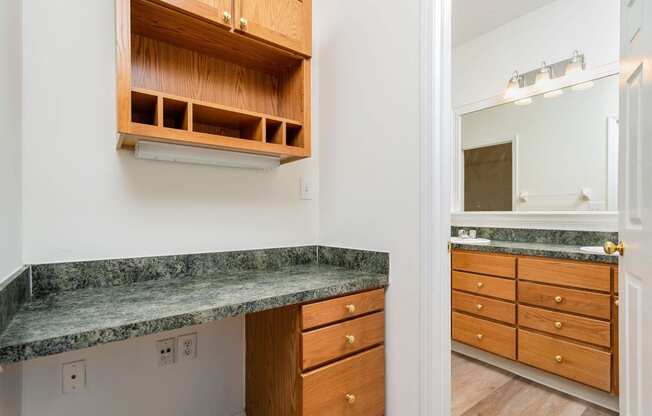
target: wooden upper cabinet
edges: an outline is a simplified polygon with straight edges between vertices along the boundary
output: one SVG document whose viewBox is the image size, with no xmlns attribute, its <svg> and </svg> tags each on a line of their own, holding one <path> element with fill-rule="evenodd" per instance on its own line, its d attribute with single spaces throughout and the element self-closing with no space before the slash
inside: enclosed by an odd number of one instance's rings
<svg viewBox="0 0 652 416">
<path fill-rule="evenodd" d="M 296 52 L 310 58 L 312 39 L 311 35 L 312 27 L 311 21 L 312 17 L 312 0 L 234 0 L 235 12 L 235 20 L 234 25 L 236 32 L 279 47 Z"/>
<path fill-rule="evenodd" d="M 211 22 L 216 23 L 226 29 L 232 29 L 234 20 L 233 0 L 154 0 L 163 5 L 183 11 L 205 19 Z"/>
</svg>

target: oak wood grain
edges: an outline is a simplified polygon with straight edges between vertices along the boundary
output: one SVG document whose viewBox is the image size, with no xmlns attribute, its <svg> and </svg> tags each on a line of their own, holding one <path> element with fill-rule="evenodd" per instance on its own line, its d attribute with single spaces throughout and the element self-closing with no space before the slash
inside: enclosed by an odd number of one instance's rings
<svg viewBox="0 0 652 416">
<path fill-rule="evenodd" d="M 514 280 L 493 277 L 457 271 L 452 271 L 452 288 L 458 290 L 469 292 L 480 295 L 489 296 L 511 301 L 515 301 L 516 295 L 516 285 Z"/>
<path fill-rule="evenodd" d="M 476 253 L 454 250 L 452 257 L 452 266 L 454 270 L 498 276 L 510 278 L 515 278 L 516 274 L 516 257 L 497 254 Z"/>
<path fill-rule="evenodd" d="M 303 333 L 301 337 L 302 343 L 302 368 L 305 370 L 354 353 L 382 343 L 384 342 L 384 312 L 377 312 L 372 314 Z"/>
<path fill-rule="evenodd" d="M 544 259 L 525 257 L 520 257 L 518 264 L 518 275 L 520 280 L 527 280 L 550 284 L 607 292 L 611 292 L 611 268 L 609 265 L 563 260 Z"/>
<path fill-rule="evenodd" d="M 478 316 L 500 321 L 510 324 L 515 324 L 516 320 L 516 304 L 508 302 L 471 294 L 454 290 L 452 294 L 452 309 L 473 314 Z"/>
<path fill-rule="evenodd" d="M 303 416 L 328 416 L 335 415 L 358 416 L 383 416 L 385 411 L 384 380 L 385 376 L 384 353 L 384 346 L 375 348 L 320 368 L 302 375 L 303 411 Z M 346 395 L 351 394 L 355 396 L 355 403 L 348 403 Z"/>
<path fill-rule="evenodd" d="M 366 314 L 384 309 L 384 289 L 374 290 L 318 302 L 305 304 L 301 306 L 302 320 L 302 328 L 305 330 Z M 349 311 L 349 306 L 353 306 L 353 312 Z"/>
<path fill-rule="evenodd" d="M 610 353 L 543 335 L 519 329 L 518 361 L 570 379 L 579 382 L 589 385 L 608 392 L 611 390 L 611 357 Z M 560 358 L 561 363 L 556 359 Z"/>
<path fill-rule="evenodd" d="M 479 348 L 510 359 L 516 359 L 516 329 L 505 325 L 488 321 L 457 312 L 452 312 L 452 336 L 454 340 Z"/>
<path fill-rule="evenodd" d="M 609 348 L 611 345 L 611 323 L 603 321 L 560 312 L 556 312 L 538 308 L 519 305 L 518 310 L 518 317 L 519 327 L 524 327 L 585 342 Z"/>
<path fill-rule="evenodd" d="M 528 304 L 568 312 L 580 314 L 607 320 L 611 319 L 611 299 L 610 295 L 552 286 L 520 281 L 518 287 L 518 301 L 522 304 Z M 561 298 L 560 302 L 555 301 L 557 297 Z"/>
</svg>

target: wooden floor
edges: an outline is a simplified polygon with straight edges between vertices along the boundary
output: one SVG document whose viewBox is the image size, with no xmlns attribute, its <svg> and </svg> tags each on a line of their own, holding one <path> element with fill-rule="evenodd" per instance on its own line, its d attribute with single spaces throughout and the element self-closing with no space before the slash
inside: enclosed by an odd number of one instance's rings
<svg viewBox="0 0 652 416">
<path fill-rule="evenodd" d="M 516 416 L 520 415 L 533 416 L 600 416 L 617 415 L 617 413 L 601 408 L 527 380 L 489 365 L 461 355 L 452 353 L 452 416 Z"/>
</svg>

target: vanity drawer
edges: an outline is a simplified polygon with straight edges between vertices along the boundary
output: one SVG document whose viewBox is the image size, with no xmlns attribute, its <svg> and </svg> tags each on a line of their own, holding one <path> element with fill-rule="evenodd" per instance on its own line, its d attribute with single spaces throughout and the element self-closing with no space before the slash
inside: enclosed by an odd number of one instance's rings
<svg viewBox="0 0 652 416">
<path fill-rule="evenodd" d="M 611 347 L 611 326 L 609 322 L 602 321 L 559 312 L 555 312 L 537 308 L 519 305 L 518 310 L 518 321 L 520 327 L 525 327 L 552 334 L 566 337 L 605 347 Z"/>
<path fill-rule="evenodd" d="M 461 311 L 504 322 L 511 324 L 515 324 L 516 310 L 515 304 L 507 302 L 479 296 L 457 291 L 453 291 L 452 296 L 452 309 Z"/>
<path fill-rule="evenodd" d="M 518 361 L 544 370 L 597 388 L 609 392 L 611 385 L 611 354 L 600 350 L 556 339 L 551 337 L 522 330 L 519 331 Z"/>
<path fill-rule="evenodd" d="M 467 344 L 510 359 L 516 359 L 516 332 L 515 328 L 462 314 L 457 312 L 452 312 L 452 338 L 457 341 Z"/>
<path fill-rule="evenodd" d="M 304 370 L 361 350 L 384 342 L 384 312 L 378 312 L 373 314 L 303 333 L 301 337 L 302 345 L 302 366 Z"/>
<path fill-rule="evenodd" d="M 518 289 L 518 295 L 519 303 L 524 303 L 569 312 L 585 315 L 608 320 L 611 316 L 610 305 L 610 295 L 557 287 L 527 282 L 519 282 Z"/>
<path fill-rule="evenodd" d="M 592 264 L 568 261 L 540 259 L 523 257 L 518 261 L 518 273 L 519 279 L 579 288 L 607 292 L 611 292 L 611 267 L 607 265 Z"/>
<path fill-rule="evenodd" d="M 481 275 L 457 271 L 453 271 L 452 284 L 452 289 L 460 290 L 477 294 L 499 298 L 511 301 L 515 301 L 515 281 L 508 279 L 492 277 Z"/>
<path fill-rule="evenodd" d="M 384 309 L 384 288 L 375 290 L 337 298 L 314 303 L 306 304 L 301 307 L 302 319 L 302 329 L 304 330 L 324 325 Z"/>
<path fill-rule="evenodd" d="M 383 345 L 373 349 L 320 368 L 301 376 L 303 400 L 302 404 L 304 416 L 382 416 L 385 411 L 384 407 L 385 373 L 384 350 Z"/>
<path fill-rule="evenodd" d="M 454 270 L 498 276 L 510 278 L 515 278 L 516 274 L 516 258 L 511 256 L 496 254 L 475 253 L 460 251 L 454 251 L 452 255 L 452 267 Z"/>
</svg>

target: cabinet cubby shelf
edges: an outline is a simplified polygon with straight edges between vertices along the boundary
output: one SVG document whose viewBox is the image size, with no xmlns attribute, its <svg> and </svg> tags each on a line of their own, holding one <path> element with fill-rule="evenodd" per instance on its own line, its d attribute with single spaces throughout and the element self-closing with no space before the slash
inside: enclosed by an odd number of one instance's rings
<svg viewBox="0 0 652 416">
<path fill-rule="evenodd" d="M 133 148 L 139 140 L 154 141 L 263 154 L 278 155 L 283 159 L 288 159 L 308 156 L 303 141 L 303 123 L 299 121 L 245 110 L 140 88 L 132 90 L 132 111 L 129 132 L 121 134 L 118 148 Z"/>
</svg>

